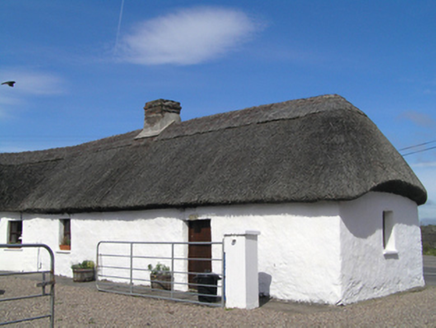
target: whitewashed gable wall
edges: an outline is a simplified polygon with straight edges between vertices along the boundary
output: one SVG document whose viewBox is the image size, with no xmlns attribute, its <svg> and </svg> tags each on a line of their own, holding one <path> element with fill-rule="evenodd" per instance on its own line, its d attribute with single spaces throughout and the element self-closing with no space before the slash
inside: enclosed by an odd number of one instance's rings
<svg viewBox="0 0 436 328">
<path fill-rule="evenodd" d="M 371 298 L 379 297 L 417 287 L 424 287 L 422 260 L 421 237 L 416 203 L 405 197 L 386 193 L 371 192 L 356 200 L 340 203 L 341 223 L 341 250 L 342 268 L 341 283 L 343 290 L 341 303 L 346 304 Z M 396 251 L 385 252 L 383 245 L 383 227 L 382 223 L 383 211 L 389 211 L 393 212 L 394 226 L 393 237 L 395 241 Z"/>
</svg>

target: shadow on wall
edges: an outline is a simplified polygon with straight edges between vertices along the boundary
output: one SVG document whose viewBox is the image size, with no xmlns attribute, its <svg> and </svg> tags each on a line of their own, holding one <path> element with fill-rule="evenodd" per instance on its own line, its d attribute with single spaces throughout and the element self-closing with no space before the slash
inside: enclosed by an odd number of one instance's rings
<svg viewBox="0 0 436 328">
<path fill-rule="evenodd" d="M 393 212 L 395 224 L 401 224 L 409 226 L 414 226 L 418 227 L 419 223 L 416 214 L 416 207 L 410 205 L 411 200 L 407 200 L 400 196 L 378 192 L 372 192 L 357 199 L 349 201 L 340 202 L 340 215 L 345 226 L 350 233 L 355 237 L 365 239 L 373 235 L 378 230 L 382 230 L 383 224 L 383 213 L 388 210 Z"/>
<path fill-rule="evenodd" d="M 262 297 L 269 297 L 270 293 L 270 288 L 272 280 L 272 276 L 264 272 L 260 272 L 258 273 L 259 285 L 259 296 Z"/>
</svg>

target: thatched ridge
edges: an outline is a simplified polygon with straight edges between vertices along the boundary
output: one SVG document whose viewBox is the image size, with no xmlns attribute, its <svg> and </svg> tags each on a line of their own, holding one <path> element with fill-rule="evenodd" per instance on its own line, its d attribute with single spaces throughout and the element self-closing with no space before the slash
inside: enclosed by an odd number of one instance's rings
<svg viewBox="0 0 436 328">
<path fill-rule="evenodd" d="M 18 211 L 55 213 L 124 210 L 171 207 L 185 207 L 227 204 L 333 201 L 354 199 L 372 190 L 393 193 L 408 197 L 420 205 L 426 201 L 426 191 L 402 157 L 366 115 L 338 95 L 328 95 L 250 108 L 172 124 L 157 137 L 135 140 L 140 130 L 71 147 L 31 152 L 0 154 L 0 211 Z"/>
</svg>

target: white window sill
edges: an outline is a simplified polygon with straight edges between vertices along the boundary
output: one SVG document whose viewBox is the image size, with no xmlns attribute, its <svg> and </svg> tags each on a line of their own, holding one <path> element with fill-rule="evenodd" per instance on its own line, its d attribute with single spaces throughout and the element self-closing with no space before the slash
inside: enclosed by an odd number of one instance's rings
<svg viewBox="0 0 436 328">
<path fill-rule="evenodd" d="M 392 255 L 398 255 L 398 251 L 396 250 L 384 250 L 383 255 L 387 256 Z"/>
<path fill-rule="evenodd" d="M 71 250 L 58 250 L 56 251 L 55 252 L 55 253 L 60 254 L 70 254 L 71 252 Z"/>
<path fill-rule="evenodd" d="M 19 246 L 15 247 L 5 248 L 4 251 L 13 251 L 11 252 L 23 251 L 23 249 Z"/>
</svg>

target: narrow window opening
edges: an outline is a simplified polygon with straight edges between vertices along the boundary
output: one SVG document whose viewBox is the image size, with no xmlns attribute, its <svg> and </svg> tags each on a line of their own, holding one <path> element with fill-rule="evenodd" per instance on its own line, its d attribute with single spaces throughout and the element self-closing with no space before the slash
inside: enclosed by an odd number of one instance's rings
<svg viewBox="0 0 436 328">
<path fill-rule="evenodd" d="M 10 221 L 9 224 L 9 230 L 8 243 L 11 244 L 21 244 L 22 242 L 22 221 Z"/>
<path fill-rule="evenodd" d="M 389 253 L 391 252 L 395 252 L 397 251 L 395 245 L 395 238 L 394 229 L 395 225 L 393 213 L 392 211 L 383 211 L 383 220 L 382 224 L 383 224 L 382 230 L 383 236 L 383 245 L 384 251 Z"/>
<path fill-rule="evenodd" d="M 60 222 L 60 249 L 63 250 L 70 250 L 71 248 L 71 228 L 70 219 L 61 219 Z"/>
</svg>

